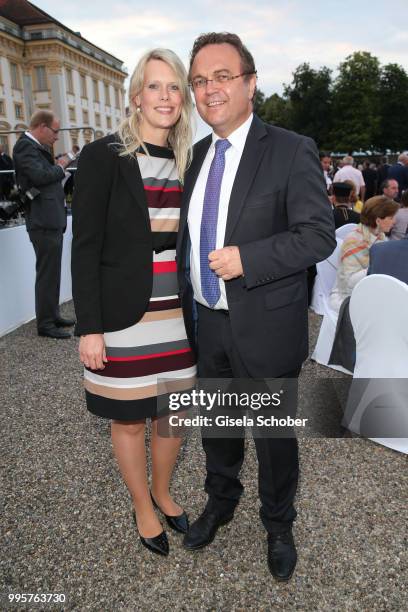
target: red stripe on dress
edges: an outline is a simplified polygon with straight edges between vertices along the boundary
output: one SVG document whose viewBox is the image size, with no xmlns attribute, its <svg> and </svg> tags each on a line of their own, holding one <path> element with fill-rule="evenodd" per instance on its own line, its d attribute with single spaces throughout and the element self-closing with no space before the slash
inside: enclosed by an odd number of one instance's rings
<svg viewBox="0 0 408 612">
<path fill-rule="evenodd" d="M 182 191 L 181 187 L 178 187 L 164 188 L 160 186 L 149 186 L 145 185 L 144 188 L 147 191 L 153 191 L 172 192 L 182 192 Z"/>
<path fill-rule="evenodd" d="M 167 372 L 189 368 L 195 365 L 195 359 L 191 350 L 185 353 L 170 356 L 131 362 L 108 362 L 103 370 L 95 370 L 94 372 L 100 376 L 105 377 L 122 378 L 129 378 L 159 374 Z"/>
<path fill-rule="evenodd" d="M 183 353 L 188 352 L 192 349 L 189 348 L 181 349 L 159 353 L 149 354 L 134 356 L 108 357 L 108 362 L 127 362 L 140 360 L 147 359 L 153 359 L 159 357 L 165 357 L 169 356 Z"/>
<path fill-rule="evenodd" d="M 177 272 L 177 265 L 175 261 L 168 261 L 166 262 L 154 262 L 153 265 L 153 274 L 157 274 L 172 273 Z"/>
</svg>

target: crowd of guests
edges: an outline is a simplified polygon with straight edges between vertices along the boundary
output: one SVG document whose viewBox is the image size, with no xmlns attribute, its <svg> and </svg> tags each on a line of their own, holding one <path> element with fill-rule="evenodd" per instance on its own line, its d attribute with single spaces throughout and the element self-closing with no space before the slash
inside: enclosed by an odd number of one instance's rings
<svg viewBox="0 0 408 612">
<path fill-rule="evenodd" d="M 366 160 L 357 168 L 352 156 L 346 156 L 339 162 L 333 162 L 329 154 L 321 153 L 320 158 L 329 197 L 333 210 L 334 221 L 336 229 L 347 224 L 357 224 L 343 240 L 340 249 L 340 260 L 335 284 L 330 297 L 330 304 L 334 311 L 338 312 L 343 301 L 350 296 L 353 288 L 367 273 L 370 259 L 369 255 L 371 247 L 375 244 L 404 239 L 408 239 L 408 153 L 399 154 L 398 160 L 392 165 L 387 164 L 384 159 L 378 166 Z M 405 240 L 401 248 L 406 254 L 408 265 L 408 240 Z"/>
<path fill-rule="evenodd" d="M 386 274 L 408 284 L 408 154 L 404 153 L 400 155 L 397 162 L 392 165 L 381 164 L 377 167 L 366 160 L 360 167 L 356 167 L 351 156 L 344 157 L 337 170 L 328 154 L 322 152 L 320 159 L 326 182 L 329 202 L 331 203 L 335 229 L 344 228 L 337 237 L 338 247 L 338 262 L 335 281 L 327 303 L 331 310 L 331 320 L 335 315 L 337 322 L 330 356 L 328 364 L 341 366 L 353 372 L 356 356 L 356 345 L 349 313 L 349 304 L 353 289 L 367 274 Z M 312 302 L 313 271 L 309 270 L 309 298 Z"/>
</svg>

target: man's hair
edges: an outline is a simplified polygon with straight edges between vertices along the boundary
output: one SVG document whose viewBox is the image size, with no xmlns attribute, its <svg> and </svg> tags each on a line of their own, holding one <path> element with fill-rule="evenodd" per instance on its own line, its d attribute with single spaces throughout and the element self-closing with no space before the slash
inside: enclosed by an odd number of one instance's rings
<svg viewBox="0 0 408 612">
<path fill-rule="evenodd" d="M 406 151 L 404 152 L 402 152 L 398 157 L 398 161 L 402 161 L 403 162 L 408 160 L 408 152 Z"/>
<path fill-rule="evenodd" d="M 194 42 L 192 50 L 190 54 L 189 79 L 191 78 L 191 71 L 194 60 L 199 51 L 204 47 L 208 45 L 219 44 L 229 44 L 235 48 L 240 56 L 242 72 L 254 73 L 256 72 L 255 63 L 252 55 L 236 34 L 225 32 L 215 33 L 217 32 L 209 32 L 211 33 L 201 34 Z"/>
<path fill-rule="evenodd" d="M 352 156 L 345 156 L 342 160 L 343 164 L 346 165 L 353 165 L 353 163 L 354 161 Z"/>
<path fill-rule="evenodd" d="M 50 127 L 55 119 L 55 116 L 53 112 L 49 110 L 38 110 L 33 113 L 30 119 L 29 128 L 34 129 L 38 127 L 42 124 L 44 124 L 48 127 Z"/>
<path fill-rule="evenodd" d="M 322 160 L 322 159 L 328 157 L 326 158 L 331 158 L 331 154 L 329 152 L 321 151 L 319 153 L 319 159 Z"/>
<path fill-rule="evenodd" d="M 397 183 L 397 187 L 398 186 L 398 182 L 397 180 L 392 178 L 388 178 L 383 181 L 380 186 L 381 191 L 382 191 L 386 188 L 389 188 L 391 180 Z"/>
<path fill-rule="evenodd" d="M 398 203 L 384 195 L 379 195 L 371 198 L 366 201 L 363 206 L 360 217 L 360 222 L 365 225 L 372 228 L 376 228 L 376 219 L 378 218 L 383 219 L 389 216 L 394 216 L 400 207 Z"/>
<path fill-rule="evenodd" d="M 402 193 L 401 200 L 401 207 L 406 208 L 408 208 L 408 190 L 406 190 Z"/>
</svg>

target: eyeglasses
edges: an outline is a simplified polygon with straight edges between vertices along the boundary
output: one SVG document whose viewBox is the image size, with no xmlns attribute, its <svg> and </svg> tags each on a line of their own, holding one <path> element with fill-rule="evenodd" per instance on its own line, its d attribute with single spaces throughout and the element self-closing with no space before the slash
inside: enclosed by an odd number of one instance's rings
<svg viewBox="0 0 408 612">
<path fill-rule="evenodd" d="M 233 76 L 228 73 L 223 72 L 217 73 L 214 75 L 213 79 L 207 79 L 203 77 L 197 77 L 193 79 L 190 83 L 190 87 L 194 90 L 198 89 L 202 89 L 206 87 L 208 83 L 213 82 L 221 85 L 228 82 L 243 76 L 255 74 L 256 76 L 257 72 L 255 71 L 247 71 L 240 74 Z"/>
<path fill-rule="evenodd" d="M 46 127 L 52 131 L 55 135 L 59 134 L 60 129 L 59 131 L 59 129 L 55 129 L 50 126 L 46 126 L 48 125 L 44 126 Z"/>
</svg>

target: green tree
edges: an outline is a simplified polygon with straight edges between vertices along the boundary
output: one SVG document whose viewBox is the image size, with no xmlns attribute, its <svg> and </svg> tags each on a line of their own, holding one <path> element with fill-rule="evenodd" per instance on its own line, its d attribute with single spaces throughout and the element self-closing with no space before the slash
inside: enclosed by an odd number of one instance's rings
<svg viewBox="0 0 408 612">
<path fill-rule="evenodd" d="M 382 67 L 380 78 L 380 84 L 378 93 L 379 103 L 380 124 L 376 142 L 376 146 L 383 150 L 389 148 L 394 151 L 406 149 L 408 144 L 408 76 L 403 67 L 396 64 L 389 64 Z"/>
<path fill-rule="evenodd" d="M 280 126 L 278 127 L 290 128 L 289 122 L 288 103 L 284 98 L 275 93 L 265 99 L 260 111 L 260 116 L 265 122 Z"/>
<path fill-rule="evenodd" d="M 331 89 L 332 83 L 331 70 L 326 67 L 316 70 L 312 69 L 308 63 L 303 63 L 295 70 L 291 84 L 284 87 L 284 95 L 287 101 L 288 117 L 288 123 L 293 130 L 313 138 L 320 147 L 327 145 L 330 131 L 332 98 Z"/>
<path fill-rule="evenodd" d="M 370 148 L 378 139 L 380 123 L 378 90 L 380 85 L 380 67 L 379 60 L 368 52 L 360 51 L 352 54 L 339 66 L 339 74 L 334 84 L 333 93 L 333 121 L 330 136 L 330 144 L 333 149 L 341 150 L 364 149 Z"/>
<path fill-rule="evenodd" d="M 253 101 L 253 107 L 254 111 L 257 115 L 261 116 L 262 111 L 265 100 L 265 96 L 263 92 L 261 90 L 257 89 Z"/>
</svg>

